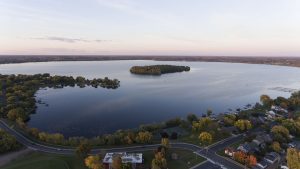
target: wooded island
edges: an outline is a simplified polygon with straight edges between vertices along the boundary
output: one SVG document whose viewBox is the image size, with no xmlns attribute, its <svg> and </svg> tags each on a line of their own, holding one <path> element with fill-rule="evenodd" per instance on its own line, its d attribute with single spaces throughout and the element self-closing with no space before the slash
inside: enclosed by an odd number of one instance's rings
<svg viewBox="0 0 300 169">
<path fill-rule="evenodd" d="M 186 71 L 190 71 L 190 67 L 188 66 L 184 66 L 166 65 L 151 65 L 149 66 L 135 66 L 131 67 L 130 72 L 134 74 L 151 75 L 159 75 L 169 73 L 181 72 Z"/>
</svg>

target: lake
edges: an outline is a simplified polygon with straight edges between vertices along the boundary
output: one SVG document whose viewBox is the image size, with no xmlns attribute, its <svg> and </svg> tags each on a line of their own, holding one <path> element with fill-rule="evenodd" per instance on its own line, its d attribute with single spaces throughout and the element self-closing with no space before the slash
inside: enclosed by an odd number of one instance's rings
<svg viewBox="0 0 300 169">
<path fill-rule="evenodd" d="M 226 112 L 230 108 L 234 109 L 242 107 L 249 103 L 253 104 L 259 101 L 260 94 L 267 94 L 273 97 L 280 96 L 289 97 L 291 93 L 271 89 L 280 87 L 285 88 L 296 89 L 300 88 L 300 68 L 278 66 L 230 63 L 181 62 L 164 61 L 137 61 L 128 60 L 126 61 L 91 61 L 69 62 L 54 62 L 32 63 L 10 64 L 0 65 L 0 74 L 24 74 L 51 73 L 51 75 L 60 75 L 83 76 L 90 79 L 106 77 L 120 79 L 121 85 L 117 90 L 110 89 L 87 87 L 83 88 L 75 87 L 67 87 L 60 89 L 41 89 L 36 94 L 36 98 L 47 104 L 39 104 L 36 113 L 32 115 L 28 125 L 49 132 L 59 132 L 67 136 L 83 136 L 90 137 L 113 132 L 120 129 L 124 129 L 135 128 L 142 124 L 158 123 L 170 119 L 177 117 L 181 117 L 185 118 L 187 114 L 192 113 L 200 115 L 208 109 L 212 109 L 214 113 L 219 113 Z M 154 64 L 169 64 L 190 66 L 192 71 L 188 72 L 166 74 L 159 76 L 152 76 L 134 75 L 129 72 L 130 67 L 136 65 L 150 65 Z"/>
</svg>

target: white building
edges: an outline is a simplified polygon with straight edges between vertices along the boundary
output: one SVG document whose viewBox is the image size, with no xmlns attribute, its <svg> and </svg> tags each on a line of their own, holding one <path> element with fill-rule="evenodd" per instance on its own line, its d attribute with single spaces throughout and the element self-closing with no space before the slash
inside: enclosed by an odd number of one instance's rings
<svg viewBox="0 0 300 169">
<path fill-rule="evenodd" d="M 118 156 L 120 156 L 122 160 L 122 163 L 131 163 L 132 165 L 132 169 L 135 169 L 136 167 L 136 165 L 144 163 L 143 162 L 143 160 L 142 153 L 132 153 L 120 152 L 116 152 L 114 153 L 107 153 L 104 158 L 103 161 L 103 162 L 108 169 L 112 169 L 112 167 L 111 165 L 113 161 L 113 157 Z"/>
</svg>

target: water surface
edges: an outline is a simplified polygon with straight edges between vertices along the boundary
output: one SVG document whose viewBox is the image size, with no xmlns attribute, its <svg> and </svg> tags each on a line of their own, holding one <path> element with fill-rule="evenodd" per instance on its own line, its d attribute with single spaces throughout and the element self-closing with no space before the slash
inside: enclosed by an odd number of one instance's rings
<svg viewBox="0 0 300 169">
<path fill-rule="evenodd" d="M 272 90 L 270 88 L 280 87 L 296 89 L 300 89 L 300 69 L 291 67 L 263 65 L 228 63 L 183 62 L 140 61 L 89 61 L 85 62 L 62 62 L 28 63 L 0 65 L 0 74 L 23 74 L 50 73 L 53 75 L 60 75 L 83 76 L 87 78 L 101 78 L 106 76 L 110 78 L 116 78 L 121 81 L 121 85 L 117 90 L 88 87 L 83 88 L 75 87 L 66 87 L 62 89 L 41 89 L 36 94 L 37 99 L 40 99 L 49 105 L 39 104 L 36 114 L 31 115 L 31 119 L 28 124 L 32 127 L 36 127 L 42 130 L 50 132 L 59 132 L 69 136 L 77 136 L 81 135 L 89 137 L 113 132 L 119 129 L 135 128 L 144 123 L 155 123 L 176 117 L 184 117 L 189 113 L 194 113 L 200 115 L 208 109 L 212 109 L 216 113 L 228 111 L 228 108 L 235 108 L 242 107 L 249 103 L 254 103 L 258 101 L 261 94 L 267 94 L 273 97 L 280 96 L 288 97 L 291 93 Z M 153 64 L 169 64 L 191 66 L 191 72 L 168 74 L 160 76 L 147 76 L 130 74 L 129 70 L 131 66 L 138 65 L 150 65 Z"/>
</svg>

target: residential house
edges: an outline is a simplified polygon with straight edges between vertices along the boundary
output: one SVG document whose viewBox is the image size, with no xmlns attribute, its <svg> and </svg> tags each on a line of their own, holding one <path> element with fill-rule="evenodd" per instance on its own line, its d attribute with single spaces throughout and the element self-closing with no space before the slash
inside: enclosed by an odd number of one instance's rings
<svg viewBox="0 0 300 169">
<path fill-rule="evenodd" d="M 225 148 L 224 153 L 229 156 L 232 157 L 233 157 L 233 156 L 235 152 L 236 151 L 232 148 L 228 147 L 229 148 Z"/>
</svg>

